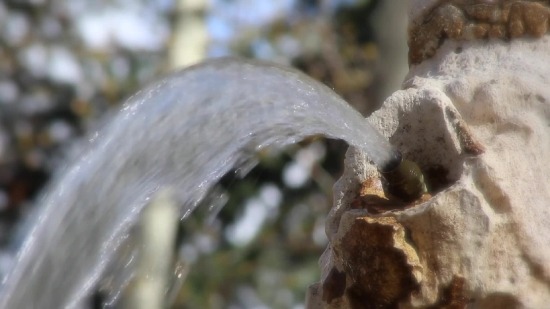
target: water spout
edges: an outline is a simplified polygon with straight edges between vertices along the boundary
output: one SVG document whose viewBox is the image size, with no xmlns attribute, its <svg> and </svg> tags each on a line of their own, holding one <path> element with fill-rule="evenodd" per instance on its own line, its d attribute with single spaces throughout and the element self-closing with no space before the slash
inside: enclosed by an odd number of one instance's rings
<svg viewBox="0 0 550 309">
<path fill-rule="evenodd" d="M 256 151 L 268 147 L 280 147 L 308 136 L 321 134 L 331 138 L 343 139 L 353 146 L 362 149 L 381 170 L 388 170 L 400 162 L 400 154 L 354 110 L 330 89 L 295 70 L 276 65 L 250 61 L 221 59 L 194 66 L 156 82 L 132 96 L 124 106 L 82 149 L 65 170 L 60 172 L 38 202 L 40 209 L 33 222 L 27 238 L 19 252 L 13 271 L 3 281 L 0 299 L 0 308 L 49 308 L 80 307 L 83 300 L 95 287 L 106 267 L 150 197 L 161 188 L 169 186 L 177 191 L 183 217 L 191 212 L 217 180 L 230 170 L 253 159 Z"/>
</svg>

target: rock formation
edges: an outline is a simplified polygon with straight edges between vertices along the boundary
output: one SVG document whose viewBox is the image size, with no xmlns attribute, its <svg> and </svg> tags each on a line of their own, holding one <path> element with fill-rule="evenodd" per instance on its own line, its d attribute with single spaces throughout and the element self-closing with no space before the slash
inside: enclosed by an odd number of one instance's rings
<svg viewBox="0 0 550 309">
<path fill-rule="evenodd" d="M 424 172 L 430 193 L 411 203 L 401 202 L 385 193 L 383 179 L 365 155 L 350 148 L 346 157 L 346 170 L 334 188 L 335 200 L 326 228 L 330 243 L 320 261 L 322 272 L 321 281 L 311 286 L 307 298 L 308 308 L 485 308 L 546 308 L 550 302 L 550 37 L 543 35 L 548 31 L 549 1 L 433 1 L 411 0 L 409 39 L 411 69 L 401 90 L 394 93 L 368 120 L 410 159 L 418 163 Z"/>
</svg>

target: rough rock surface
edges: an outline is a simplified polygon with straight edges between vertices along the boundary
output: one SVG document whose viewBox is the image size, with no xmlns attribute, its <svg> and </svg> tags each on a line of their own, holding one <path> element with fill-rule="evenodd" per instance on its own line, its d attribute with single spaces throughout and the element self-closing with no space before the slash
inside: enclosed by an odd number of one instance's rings
<svg viewBox="0 0 550 309">
<path fill-rule="evenodd" d="M 326 226 L 330 244 L 320 261 L 323 275 L 319 283 L 311 287 L 308 297 L 308 308 L 486 308 L 547 308 L 550 300 L 550 36 L 536 38 L 523 37 L 508 41 L 496 39 L 480 40 L 446 40 L 434 52 L 432 57 L 412 67 L 404 83 L 404 90 L 395 92 L 369 120 L 402 151 L 405 157 L 417 162 L 425 172 L 431 195 L 409 205 L 397 202 L 383 193 L 383 181 L 365 156 L 352 149 L 348 151 L 344 175 L 335 186 L 335 202 Z"/>
<path fill-rule="evenodd" d="M 498 39 L 506 41 L 520 37 L 540 37 L 547 33 L 549 28 L 550 8 L 550 1 L 512 0 L 465 0 L 425 1 L 413 0 L 409 16 L 412 21 L 409 30 L 409 61 L 413 64 L 417 64 L 432 56 L 445 40 L 450 39 L 461 41 L 488 39 Z"/>
</svg>

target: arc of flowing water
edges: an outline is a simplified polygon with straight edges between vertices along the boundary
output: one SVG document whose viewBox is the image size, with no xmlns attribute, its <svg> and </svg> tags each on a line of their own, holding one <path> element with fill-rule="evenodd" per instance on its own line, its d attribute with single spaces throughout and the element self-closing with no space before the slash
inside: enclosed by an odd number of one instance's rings
<svg viewBox="0 0 550 309">
<path fill-rule="evenodd" d="M 96 285 L 106 266 L 134 223 L 149 197 L 161 187 L 168 186 L 175 188 L 179 194 L 182 216 L 192 211 L 213 184 L 228 171 L 253 158 L 254 152 L 265 147 L 278 147 L 295 142 L 307 136 L 320 134 L 333 138 L 342 139 L 366 152 L 375 164 L 381 168 L 391 165 L 398 159 L 398 153 L 356 112 L 330 89 L 295 70 L 272 64 L 231 59 L 218 59 L 194 66 L 153 83 L 130 98 L 119 113 L 110 120 L 55 179 L 38 202 L 40 209 L 17 257 L 13 271 L 3 281 L 0 299 L 0 308 L 52 308 L 79 307 L 82 301 Z"/>
</svg>

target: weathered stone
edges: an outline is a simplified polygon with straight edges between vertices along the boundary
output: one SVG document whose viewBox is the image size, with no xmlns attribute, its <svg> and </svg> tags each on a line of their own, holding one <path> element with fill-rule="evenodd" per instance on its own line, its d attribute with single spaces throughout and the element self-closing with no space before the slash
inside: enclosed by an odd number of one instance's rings
<svg viewBox="0 0 550 309">
<path fill-rule="evenodd" d="M 501 11 L 498 5 L 490 4 L 473 4 L 475 5 L 467 6 L 465 9 L 468 15 L 473 19 L 485 22 L 490 22 L 492 23 L 501 21 Z"/>
<path fill-rule="evenodd" d="M 461 38 L 465 40 L 472 40 L 481 39 L 486 38 L 491 26 L 488 24 L 484 24 L 486 23 L 480 24 L 470 23 L 464 27 Z"/>
<path fill-rule="evenodd" d="M 508 23 L 508 30 L 511 38 L 516 38 L 521 36 L 525 33 L 525 29 L 523 21 L 523 4 L 518 2 L 513 4 L 510 8 L 509 18 Z"/>
<path fill-rule="evenodd" d="M 443 30 L 448 37 L 455 39 L 460 38 L 462 30 L 466 19 L 462 11 L 458 8 L 449 4 L 445 5 L 438 9 L 437 14 L 439 21 L 440 19 L 439 26 L 442 26 Z"/>
<path fill-rule="evenodd" d="M 525 26 L 527 33 L 536 37 L 540 37 L 546 33 L 548 29 L 548 15 L 549 13 L 547 8 L 541 4 L 532 2 L 534 3 L 525 3 L 523 11 L 523 18 Z"/>
<path fill-rule="evenodd" d="M 372 218 L 366 217 L 358 217 L 348 212 L 342 218 L 342 227 L 339 236 L 340 245 L 337 253 L 346 263 L 343 265 L 351 283 L 346 290 L 347 296 L 352 308 L 365 308 L 365 303 L 374 308 L 395 306 L 400 302 L 408 299 L 412 293 L 416 292 L 418 288 L 418 283 L 421 279 L 419 270 L 420 266 L 415 251 L 407 242 L 404 227 L 391 217 Z"/>
<path fill-rule="evenodd" d="M 506 29 L 504 25 L 498 24 L 496 25 L 492 25 L 489 30 L 488 33 L 489 38 L 504 39 L 506 36 Z"/>
<path fill-rule="evenodd" d="M 324 302 L 318 308 L 546 308 L 550 301 L 550 169 L 550 37 L 544 36 L 537 40 L 445 41 L 432 57 L 412 67 L 403 90 L 395 92 L 368 120 L 377 128 L 408 158 L 418 163 L 424 171 L 432 195 L 414 203 L 399 203 L 384 193 L 384 181 L 362 153 L 350 148 L 346 156 L 344 174 L 334 187 L 335 204 L 327 221 L 326 229 L 330 244 L 322 259 L 324 279 L 333 268 L 338 270 L 337 282 L 343 283 L 342 272 L 346 276 L 344 292 L 336 288 L 330 303 Z M 510 8 L 509 24 L 520 21 L 523 26 L 525 7 L 514 11 L 514 3 Z"/>
<path fill-rule="evenodd" d="M 525 36 L 540 37 L 548 33 L 550 10 L 550 3 L 546 1 L 531 1 L 525 0 L 521 1 L 499 0 L 490 1 L 480 0 L 469 1 L 463 0 L 448 0 L 444 1 L 426 0 L 412 0 L 410 16 L 411 24 L 409 28 L 409 63 L 416 64 L 435 55 L 440 46 L 447 40 L 480 40 L 489 38 L 507 40 Z"/>
</svg>

